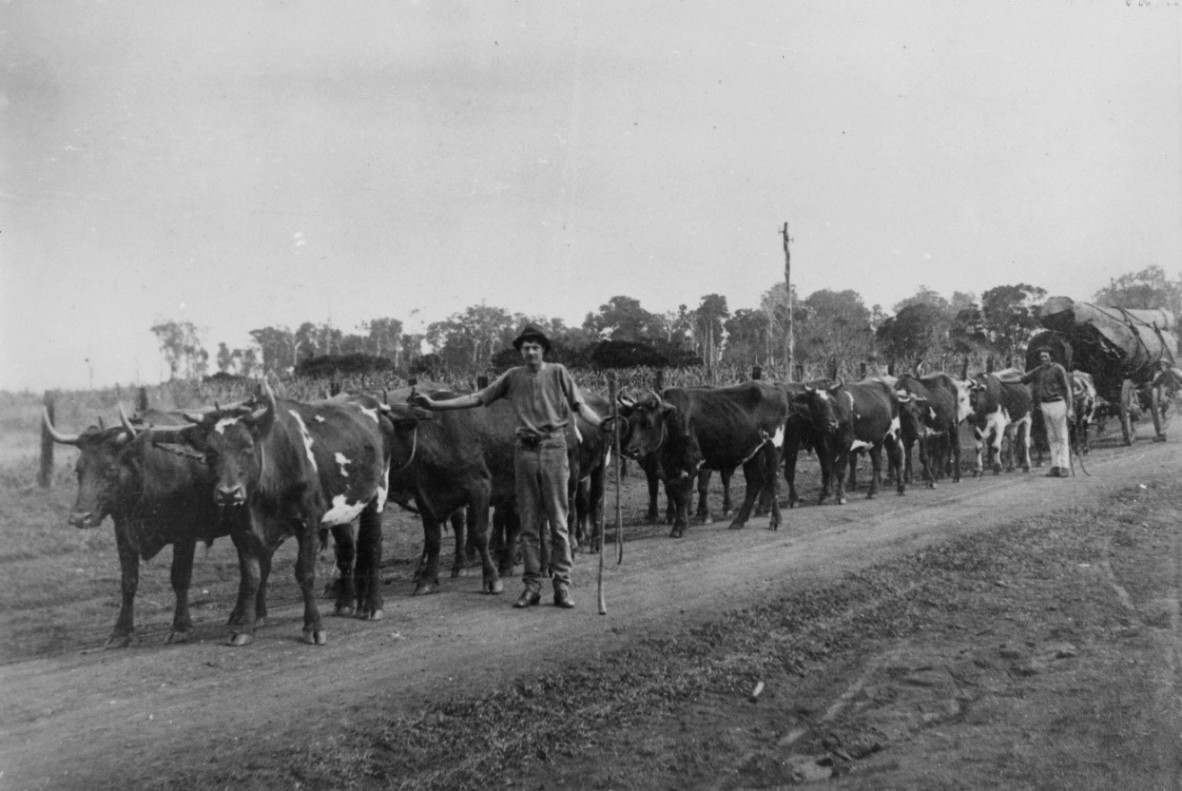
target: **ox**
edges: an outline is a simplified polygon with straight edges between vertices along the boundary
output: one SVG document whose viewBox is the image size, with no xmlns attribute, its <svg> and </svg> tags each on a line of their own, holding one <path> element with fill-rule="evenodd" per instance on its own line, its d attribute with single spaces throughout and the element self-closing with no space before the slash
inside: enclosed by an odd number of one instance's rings
<svg viewBox="0 0 1182 791">
<path fill-rule="evenodd" d="M 383 603 L 380 589 L 381 515 L 385 505 L 394 429 L 377 400 L 361 395 L 308 403 L 277 399 L 268 385 L 261 404 L 216 410 L 204 415 L 185 415 L 194 424 L 179 430 L 153 428 L 154 441 L 191 447 L 204 456 L 216 480 L 212 499 L 219 507 L 244 511 L 250 517 L 230 532 L 241 563 L 240 601 L 243 606 L 241 622 L 232 625 L 230 644 L 240 646 L 252 643 L 258 623 L 255 598 L 269 574 L 274 550 L 293 534 L 299 545 L 294 573 L 304 602 L 303 638 L 308 644 L 325 645 L 326 638 L 315 596 L 316 551 L 322 528 L 347 527 L 360 516 L 355 577 L 343 580 L 341 597 L 351 598 L 355 588 L 358 616 L 374 620 L 381 619 Z M 349 609 L 338 600 L 338 612 Z"/>
<path fill-rule="evenodd" d="M 45 412 L 42 419 L 53 441 L 79 448 L 76 470 L 78 492 L 68 520 L 70 525 L 81 529 L 98 527 L 108 514 L 112 518 L 121 570 L 121 606 L 107 648 L 127 647 L 134 637 L 134 602 L 139 582 L 139 562 L 154 558 L 165 546 L 172 545 L 170 581 L 176 599 L 169 642 L 187 642 L 193 629 L 188 597 L 196 546 L 229 534 L 229 523 L 212 501 L 213 477 L 201 460 L 156 449 L 126 420 L 123 427 L 102 428 L 90 427 L 80 435 L 67 435 L 56 430 Z M 140 417 L 145 420 L 171 426 L 186 423 L 180 415 L 148 409 Z"/>
<path fill-rule="evenodd" d="M 823 449 L 818 454 L 822 464 L 830 467 L 828 476 L 823 472 L 822 502 L 828 499 L 829 492 L 825 482 L 826 476 L 835 483 L 837 504 L 846 504 L 844 471 L 854 462 L 854 456 L 859 449 L 868 448 L 873 472 L 867 498 L 876 497 L 881 476 L 881 451 L 885 447 L 898 494 L 905 494 L 905 485 L 902 474 L 901 431 L 898 402 L 893 396 L 893 382 L 872 379 L 847 385 L 840 382 L 829 388 L 814 388 L 808 385 L 798 401 L 809 416 Z"/>
<path fill-rule="evenodd" d="M 1088 373 L 1076 370 L 1070 373 L 1072 387 L 1074 419 L 1069 426 L 1069 439 L 1071 446 L 1077 448 L 1080 453 L 1087 454 L 1089 450 L 1089 442 L 1088 438 L 1089 428 L 1093 420 L 1097 406 L 1097 394 L 1092 376 Z"/>
<path fill-rule="evenodd" d="M 437 412 L 427 412 L 405 402 L 412 391 L 407 389 L 391 393 L 390 417 L 395 429 L 394 461 L 390 474 L 390 498 L 419 514 L 424 528 L 424 550 L 413 595 L 425 595 L 439 587 L 438 568 L 443 524 L 459 509 L 467 508 L 467 529 L 481 556 L 484 592 L 496 594 L 504 592 L 501 577 L 489 551 L 489 509 L 493 506 L 508 528 L 499 572 L 511 573 L 513 544 L 516 537 L 514 449 L 516 421 L 510 402 L 501 399 L 486 408 Z M 426 390 L 432 398 L 451 398 L 461 393 L 443 389 Z M 453 567 L 453 576 L 458 575 L 458 567 Z"/>
<path fill-rule="evenodd" d="M 1013 471 L 1015 467 L 1014 456 L 1020 454 L 1023 471 L 1030 471 L 1030 458 L 1032 403 L 1029 387 L 1009 377 L 1007 371 L 1000 374 L 977 374 L 969 383 L 973 413 L 970 418 L 976 437 L 976 456 L 974 474 L 979 476 L 987 464 L 997 475 L 1001 472 L 1003 442 L 1008 440 L 1012 450 L 1006 464 L 1006 471 Z"/>
<path fill-rule="evenodd" d="M 803 500 L 798 496 L 795 484 L 795 476 L 799 453 L 801 449 L 814 451 L 821 462 L 822 486 L 822 502 L 826 497 L 831 485 L 832 460 L 825 461 L 821 456 L 827 451 L 828 447 L 814 426 L 809 414 L 807 400 L 804 396 L 806 388 L 828 388 L 833 383 L 827 380 L 817 380 L 806 383 L 785 383 L 781 385 L 789 399 L 790 405 L 790 412 L 785 424 L 785 439 L 783 449 L 783 463 L 784 477 L 789 489 L 788 502 L 790 508 L 794 508 Z"/>
<path fill-rule="evenodd" d="M 959 425 L 962 417 L 967 417 L 967 410 L 960 406 L 961 395 L 954 380 L 945 374 L 934 374 L 926 377 L 900 376 L 895 385 L 895 396 L 900 405 L 900 415 L 903 438 L 905 478 L 910 483 L 912 474 L 911 449 L 917 441 L 925 481 L 929 488 L 935 488 L 936 480 L 943 477 L 949 455 L 952 459 L 952 477 L 954 482 L 960 481 L 961 448 L 959 438 Z M 968 399 L 966 391 L 964 397 L 966 408 Z"/>
<path fill-rule="evenodd" d="M 580 414 L 576 413 L 571 423 L 575 441 L 571 467 L 572 493 L 570 512 L 572 524 L 570 534 L 572 550 L 582 543 L 587 543 L 593 551 L 601 545 L 600 529 L 603 517 L 606 472 L 611 456 L 612 435 L 601 431 L 587 422 Z M 594 393 L 583 391 L 585 402 L 600 416 L 610 415 L 611 407 L 607 399 Z"/>
<path fill-rule="evenodd" d="M 766 489 L 770 492 L 770 528 L 778 529 L 781 519 L 776 499 L 778 454 L 783 441 L 783 428 L 788 412 L 788 401 L 783 391 L 761 382 L 748 383 L 720 388 L 668 388 L 660 397 L 652 394 L 638 401 L 623 399 L 621 415 L 627 422 L 627 441 L 621 452 L 630 458 L 639 459 L 654 453 L 667 491 L 675 510 L 672 537 L 682 537 L 688 524 L 689 502 L 693 481 L 703 467 L 724 470 L 743 465 L 746 482 L 745 499 L 730 527 L 736 529 L 743 527 L 752 512 L 757 497 Z"/>
</svg>

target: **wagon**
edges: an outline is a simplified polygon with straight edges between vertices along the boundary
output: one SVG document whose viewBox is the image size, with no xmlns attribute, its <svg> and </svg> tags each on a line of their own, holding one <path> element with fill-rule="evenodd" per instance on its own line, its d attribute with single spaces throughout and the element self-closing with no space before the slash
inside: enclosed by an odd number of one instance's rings
<svg viewBox="0 0 1182 791">
<path fill-rule="evenodd" d="M 1027 369 L 1038 364 L 1037 353 L 1041 348 L 1050 348 L 1053 358 L 1069 370 L 1074 368 L 1091 374 L 1097 393 L 1115 407 L 1119 414 L 1124 444 L 1131 444 L 1135 438 L 1134 422 L 1145 408 L 1152 414 L 1156 436 L 1165 439 L 1164 422 L 1168 401 L 1153 381 L 1164 365 L 1173 367 L 1178 353 L 1174 314 L 1168 310 L 1136 310 L 1110 307 L 1075 301 L 1067 297 L 1051 297 L 1040 309 L 1040 321 L 1047 330 L 1032 338 L 1027 352 Z"/>
</svg>

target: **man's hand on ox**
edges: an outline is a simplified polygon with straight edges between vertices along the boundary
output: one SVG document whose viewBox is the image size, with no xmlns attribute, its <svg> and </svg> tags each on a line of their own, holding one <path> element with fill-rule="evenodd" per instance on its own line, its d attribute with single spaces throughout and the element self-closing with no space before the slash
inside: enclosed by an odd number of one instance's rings
<svg viewBox="0 0 1182 791">
<path fill-rule="evenodd" d="M 606 435 L 614 432 L 616 423 L 616 419 L 609 416 L 601 420 L 599 427 L 599 430 Z"/>
<path fill-rule="evenodd" d="M 433 409 L 433 403 L 429 397 L 420 393 L 412 393 L 408 398 L 408 403 L 414 406 L 429 410 Z"/>
</svg>

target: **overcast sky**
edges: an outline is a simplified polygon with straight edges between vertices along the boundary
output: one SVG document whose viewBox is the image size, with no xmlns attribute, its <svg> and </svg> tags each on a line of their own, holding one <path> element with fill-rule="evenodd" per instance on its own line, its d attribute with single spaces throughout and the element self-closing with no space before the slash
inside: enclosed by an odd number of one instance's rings
<svg viewBox="0 0 1182 791">
<path fill-rule="evenodd" d="M 733 309 L 753 306 L 783 275 L 782 222 L 791 223 L 794 282 L 801 297 L 820 289 L 852 289 L 887 309 L 923 285 L 949 296 L 1022 281 L 1086 301 L 1113 276 L 1158 264 L 1174 277 L 1182 267 L 1182 28 L 1177 3 L 1107 0 L 831 2 L 554 2 L 138 2 L 0 1 L 0 390 L 157 382 L 166 370 L 149 327 L 163 320 L 190 321 L 202 328 L 206 349 L 247 346 L 251 328 L 328 322 L 349 333 L 367 318 L 396 316 L 412 331 L 478 303 L 574 323 L 615 295 L 629 295 L 659 313 L 719 292 Z"/>
</svg>

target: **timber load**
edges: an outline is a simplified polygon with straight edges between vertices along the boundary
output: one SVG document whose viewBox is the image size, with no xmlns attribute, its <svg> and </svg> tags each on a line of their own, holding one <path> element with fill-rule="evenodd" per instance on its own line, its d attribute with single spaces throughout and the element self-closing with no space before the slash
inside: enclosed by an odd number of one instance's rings
<svg viewBox="0 0 1182 791">
<path fill-rule="evenodd" d="M 1164 359 L 1174 366 L 1178 350 L 1173 312 L 1166 310 L 1135 310 L 1109 307 L 1075 301 L 1067 297 L 1052 297 L 1041 307 L 1040 320 L 1043 326 L 1064 336 L 1071 345 L 1074 367 L 1092 374 L 1100 385 L 1100 378 L 1115 381 L 1118 389 L 1121 380 L 1130 379 L 1138 383 L 1150 382 L 1159 369 L 1159 362 Z"/>
</svg>

